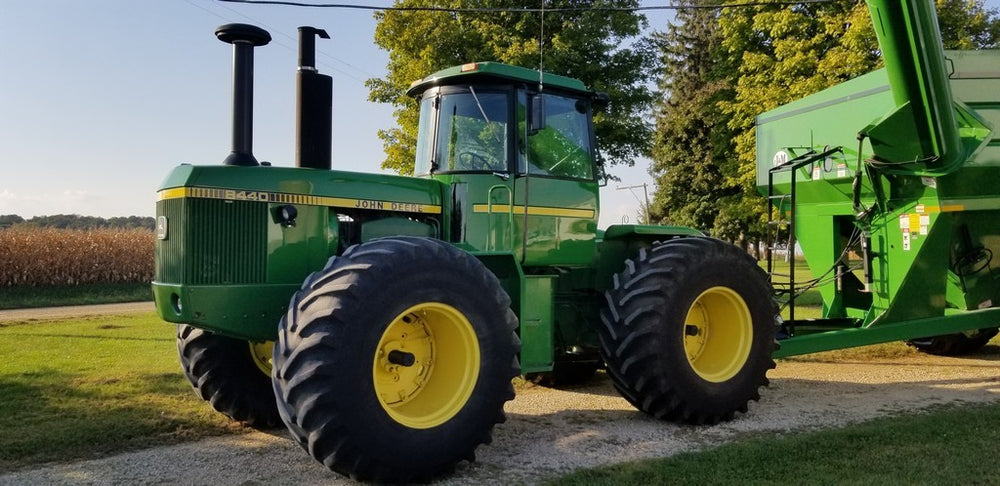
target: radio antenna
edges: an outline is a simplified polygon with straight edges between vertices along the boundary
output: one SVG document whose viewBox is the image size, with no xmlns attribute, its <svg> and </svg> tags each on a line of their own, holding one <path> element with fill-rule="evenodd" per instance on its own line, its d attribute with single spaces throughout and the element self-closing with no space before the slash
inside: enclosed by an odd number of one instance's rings
<svg viewBox="0 0 1000 486">
<path fill-rule="evenodd" d="M 546 0 L 541 0 L 540 20 L 539 53 L 539 72 L 538 91 L 543 92 L 543 79 L 544 57 L 544 26 L 545 4 Z"/>
</svg>

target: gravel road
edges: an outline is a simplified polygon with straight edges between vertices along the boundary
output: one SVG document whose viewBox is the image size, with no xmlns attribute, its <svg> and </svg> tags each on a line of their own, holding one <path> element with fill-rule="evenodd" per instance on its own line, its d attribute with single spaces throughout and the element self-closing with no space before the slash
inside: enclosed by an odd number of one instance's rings
<svg viewBox="0 0 1000 486">
<path fill-rule="evenodd" d="M 638 412 L 617 395 L 607 377 L 601 374 L 586 386 L 566 391 L 530 386 L 520 391 L 518 397 L 507 405 L 508 421 L 495 430 L 493 444 L 479 448 L 477 463 L 461 463 L 455 474 L 438 482 L 444 485 L 533 483 L 580 468 L 676 454 L 740 439 L 749 435 L 778 435 L 791 431 L 835 427 L 940 404 L 1000 402 L 1000 346 L 993 344 L 974 357 L 948 358 L 917 354 L 885 359 L 823 361 L 822 355 L 809 361 L 783 361 L 770 374 L 772 385 L 764 390 L 761 402 L 752 404 L 750 412 L 729 423 L 708 427 L 682 426 L 655 421 Z M 269 433 L 257 432 L 123 454 L 96 460 L 41 467 L 0 476 L 0 485 L 115 484 L 182 484 L 227 485 L 281 484 L 316 485 L 355 484 L 330 472 L 311 459 L 279 429 Z"/>
</svg>

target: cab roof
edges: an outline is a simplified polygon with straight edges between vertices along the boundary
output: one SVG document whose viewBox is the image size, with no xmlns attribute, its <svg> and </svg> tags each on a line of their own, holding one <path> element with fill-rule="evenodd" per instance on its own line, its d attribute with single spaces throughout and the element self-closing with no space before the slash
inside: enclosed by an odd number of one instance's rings
<svg viewBox="0 0 1000 486">
<path fill-rule="evenodd" d="M 463 83 L 477 82 L 485 80 L 511 81 L 531 84 L 539 82 L 539 71 L 517 66 L 494 62 L 476 62 L 448 68 L 438 71 L 422 79 L 413 82 L 407 92 L 408 96 L 418 96 L 431 87 Z M 546 86 L 583 93 L 591 93 L 582 82 L 576 79 L 549 73 L 543 73 L 542 82 Z"/>
</svg>

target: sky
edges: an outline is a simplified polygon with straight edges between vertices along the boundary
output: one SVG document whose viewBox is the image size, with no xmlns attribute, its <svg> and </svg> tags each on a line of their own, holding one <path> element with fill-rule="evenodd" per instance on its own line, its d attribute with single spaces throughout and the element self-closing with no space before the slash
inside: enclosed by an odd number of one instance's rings
<svg viewBox="0 0 1000 486">
<path fill-rule="evenodd" d="M 394 126 L 391 105 L 368 102 L 364 79 L 385 76 L 388 54 L 374 45 L 375 20 L 371 11 L 234 4 L 203 0 L 119 1 L 105 0 L 48 1 L 0 0 L 0 214 L 17 214 L 26 218 L 42 215 L 77 214 L 92 216 L 153 216 L 155 191 L 168 172 L 181 162 L 202 165 L 220 164 L 229 152 L 231 137 L 231 46 L 214 38 L 215 27 L 230 22 L 251 23 L 270 31 L 273 42 L 255 50 L 254 156 L 277 166 L 294 166 L 295 73 L 297 62 L 297 27 L 307 25 L 325 29 L 333 39 L 317 41 L 318 70 L 334 77 L 333 164 L 334 169 L 377 173 L 384 154 L 376 131 Z M 639 160 L 634 168 L 612 170 L 622 180 L 603 189 L 601 226 L 636 218 L 643 189 L 617 190 L 618 186 L 648 183 L 651 195 L 653 187 L 646 160 Z M 661 11 L 650 14 L 651 28 L 665 29 L 670 13 Z M 369 0 L 367 5 L 390 5 L 386 0 Z"/>
<path fill-rule="evenodd" d="M 334 169 L 377 173 L 384 154 L 376 131 L 393 127 L 392 106 L 368 102 L 364 79 L 386 76 L 387 53 L 374 46 L 375 21 L 371 11 L 235 4 L 204 0 L 0 0 L 0 214 L 17 214 L 27 218 L 40 215 L 77 214 L 92 216 L 153 216 L 155 191 L 168 172 L 178 164 L 219 165 L 229 152 L 231 136 L 231 46 L 215 39 L 214 29 L 222 24 L 236 22 L 256 24 L 272 33 L 272 43 L 255 50 L 254 156 L 277 166 L 294 166 L 294 105 L 298 26 L 307 25 L 325 29 L 333 39 L 316 41 L 318 70 L 334 77 L 333 164 Z M 620 187 L 647 184 L 651 198 L 654 187 L 648 172 L 649 161 L 640 159 L 633 168 L 612 167 L 611 172 L 622 180 L 602 189 L 600 228 L 625 221 L 635 222 L 641 207 L 642 187 L 624 191 Z M 663 10 L 646 12 L 650 30 L 665 30 L 673 12 Z M 642 6 L 669 4 L 666 0 L 644 0 Z M 389 0 L 366 0 L 365 5 L 390 5 Z M 987 0 L 987 7 L 998 8 L 1000 0 Z"/>
</svg>

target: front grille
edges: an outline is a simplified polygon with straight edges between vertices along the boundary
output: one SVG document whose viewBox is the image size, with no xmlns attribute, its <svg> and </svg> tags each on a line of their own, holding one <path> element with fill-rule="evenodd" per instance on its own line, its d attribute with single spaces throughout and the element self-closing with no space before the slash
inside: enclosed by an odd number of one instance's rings
<svg viewBox="0 0 1000 486">
<path fill-rule="evenodd" d="M 166 216 L 168 221 L 168 236 L 166 240 L 157 240 L 157 255 L 156 280 L 160 282 L 202 285 L 256 284 L 266 282 L 267 238 L 267 205 L 257 202 L 207 199 L 179 198 L 160 201 L 157 205 L 157 216 Z"/>
<path fill-rule="evenodd" d="M 156 244 L 156 260 L 154 280 L 158 282 L 171 283 L 181 283 L 183 274 L 182 270 L 184 249 L 184 210 L 187 199 L 170 199 L 157 201 L 156 208 L 157 220 L 164 216 L 167 221 L 167 239 L 157 239 Z"/>
</svg>

